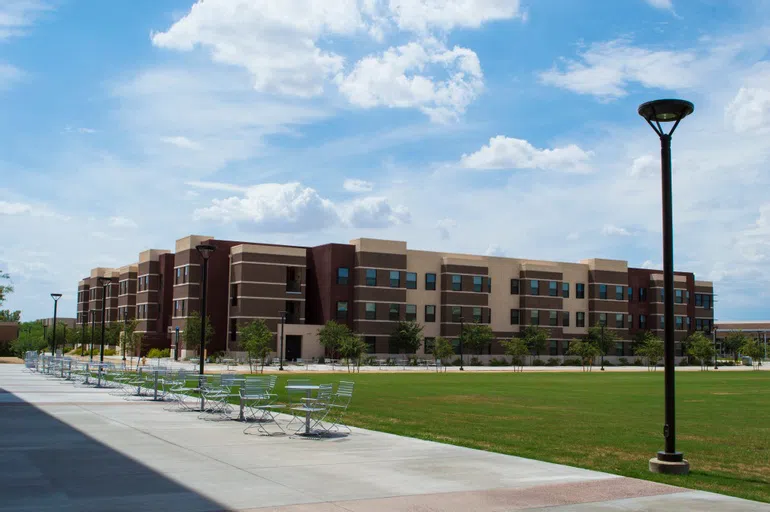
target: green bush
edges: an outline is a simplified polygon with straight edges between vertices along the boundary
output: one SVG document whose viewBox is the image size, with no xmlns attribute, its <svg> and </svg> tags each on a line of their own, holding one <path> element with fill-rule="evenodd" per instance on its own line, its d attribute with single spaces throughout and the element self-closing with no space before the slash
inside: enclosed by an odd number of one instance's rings
<svg viewBox="0 0 770 512">
<path fill-rule="evenodd" d="M 643 366 L 643 363 L 641 358 L 636 358 L 634 362 L 634 366 Z"/>
<path fill-rule="evenodd" d="M 513 357 L 511 361 L 511 365 L 516 366 L 523 366 L 525 361 L 520 357 Z"/>
<path fill-rule="evenodd" d="M 470 362 L 470 366 L 483 366 L 483 364 L 481 361 L 481 360 L 474 356 L 474 357 L 471 358 Z"/>
<path fill-rule="evenodd" d="M 558 358 L 550 357 L 546 363 L 546 366 L 559 366 L 560 364 L 560 362 Z"/>
<path fill-rule="evenodd" d="M 326 357 L 322 356 L 318 358 L 318 364 L 325 364 L 325 358 Z"/>
<path fill-rule="evenodd" d="M 569 358 L 571 359 L 566 359 L 562 362 L 562 366 L 582 366 L 581 362 L 579 358 Z"/>
<path fill-rule="evenodd" d="M 490 361 L 490 366 L 508 366 L 511 364 L 504 358 L 498 359 L 493 357 Z"/>
<path fill-rule="evenodd" d="M 458 356 L 452 363 L 453 366 L 461 366 L 462 364 L 462 362 L 460 358 Z"/>
<path fill-rule="evenodd" d="M 628 359 L 624 357 L 620 357 L 619 360 L 619 365 L 622 366 L 628 366 L 629 364 L 629 363 Z"/>
<path fill-rule="evenodd" d="M 604 361 L 604 363 L 603 363 L 605 367 L 610 367 L 615 366 L 614 364 L 609 361 Z"/>
<path fill-rule="evenodd" d="M 532 361 L 532 366 L 545 366 L 545 362 L 543 360 L 539 359 L 534 359 L 536 360 Z"/>
<path fill-rule="evenodd" d="M 146 357 L 151 358 L 166 358 L 170 357 L 170 349 L 162 349 L 152 348 L 148 353 Z"/>
</svg>

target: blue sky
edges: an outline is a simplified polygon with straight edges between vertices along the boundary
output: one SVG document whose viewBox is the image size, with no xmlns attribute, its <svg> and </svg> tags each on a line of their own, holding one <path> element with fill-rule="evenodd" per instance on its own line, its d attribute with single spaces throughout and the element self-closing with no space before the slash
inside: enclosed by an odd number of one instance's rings
<svg viewBox="0 0 770 512">
<path fill-rule="evenodd" d="M 696 103 L 696 114 L 684 121 L 674 137 L 675 267 L 716 283 L 718 320 L 770 318 L 770 212 L 768 159 L 770 122 L 770 6 L 763 1 L 679 0 L 290 0 L 165 0 L 161 1 L 3 0 L 0 4 L 0 268 L 11 273 L 16 289 L 6 305 L 31 319 L 50 315 L 50 291 L 63 292 L 61 314 L 74 317 L 76 284 L 92 267 L 129 265 L 146 248 L 173 249 L 175 239 L 195 233 L 219 238 L 310 245 L 365 236 L 406 240 L 412 248 L 574 261 L 590 257 L 621 258 L 633 266 L 661 267 L 658 139 L 635 112 L 639 103 L 661 97 L 682 97 Z"/>
</svg>

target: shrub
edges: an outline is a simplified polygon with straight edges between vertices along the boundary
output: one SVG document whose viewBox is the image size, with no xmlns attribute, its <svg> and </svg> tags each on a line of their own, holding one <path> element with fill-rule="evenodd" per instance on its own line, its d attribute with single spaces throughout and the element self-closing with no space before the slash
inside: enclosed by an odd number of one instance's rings
<svg viewBox="0 0 770 512">
<path fill-rule="evenodd" d="M 614 364 L 609 361 L 604 361 L 604 366 L 606 367 L 610 367 L 615 366 Z"/>
<path fill-rule="evenodd" d="M 490 361 L 490 366 L 508 366 L 510 365 L 508 361 L 504 358 L 501 359 L 493 358 Z"/>
<path fill-rule="evenodd" d="M 560 363 L 559 359 L 551 357 L 551 359 L 550 357 L 546 363 L 546 366 L 558 366 L 561 364 Z"/>
<path fill-rule="evenodd" d="M 326 357 L 322 356 L 318 358 L 318 364 L 325 364 L 325 358 Z"/>
<path fill-rule="evenodd" d="M 643 362 L 642 362 L 641 358 L 636 358 L 634 362 L 634 366 L 643 366 Z"/>
<path fill-rule="evenodd" d="M 170 357 L 170 349 L 161 349 L 153 348 L 148 352 L 147 357 L 150 358 L 166 358 Z"/>
<path fill-rule="evenodd" d="M 543 360 L 539 359 L 534 359 L 536 360 L 532 361 L 532 366 L 545 366 L 545 362 Z"/>
<path fill-rule="evenodd" d="M 524 361 L 523 358 L 519 357 L 513 357 L 511 361 L 511 365 L 516 366 L 522 366 L 524 365 Z"/>
<path fill-rule="evenodd" d="M 452 363 L 453 366 L 461 366 L 461 360 L 458 356 Z"/>
<path fill-rule="evenodd" d="M 679 364 L 679 366 L 683 366 L 684 367 L 689 366 L 689 363 L 687 359 L 685 358 L 686 359 L 682 359 L 682 360 Z"/>
<path fill-rule="evenodd" d="M 572 358 L 570 359 L 566 359 L 562 362 L 562 366 L 582 366 L 581 362 L 579 358 Z"/>
<path fill-rule="evenodd" d="M 470 362 L 470 366 L 483 366 L 483 363 L 475 356 L 471 358 Z"/>
<path fill-rule="evenodd" d="M 620 357 L 619 360 L 619 365 L 622 366 L 628 366 L 629 364 L 629 363 L 628 359 L 624 357 Z"/>
</svg>

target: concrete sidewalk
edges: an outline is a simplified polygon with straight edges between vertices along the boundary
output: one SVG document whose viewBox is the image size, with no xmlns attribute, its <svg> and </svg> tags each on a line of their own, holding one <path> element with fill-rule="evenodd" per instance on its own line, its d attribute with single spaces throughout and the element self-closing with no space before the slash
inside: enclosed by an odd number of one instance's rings
<svg viewBox="0 0 770 512">
<path fill-rule="evenodd" d="M 195 413 L 167 412 L 163 403 L 124 400 L 103 389 L 80 388 L 57 379 L 23 372 L 21 365 L 1 365 L 0 378 L 0 510 L 138 511 L 276 510 L 289 512 L 396 511 L 503 511 L 544 508 L 558 510 L 689 510 L 770 511 L 769 505 L 574 468 L 359 429 L 344 438 L 313 440 L 243 434 L 244 425 L 229 421 L 203 421 Z"/>
</svg>

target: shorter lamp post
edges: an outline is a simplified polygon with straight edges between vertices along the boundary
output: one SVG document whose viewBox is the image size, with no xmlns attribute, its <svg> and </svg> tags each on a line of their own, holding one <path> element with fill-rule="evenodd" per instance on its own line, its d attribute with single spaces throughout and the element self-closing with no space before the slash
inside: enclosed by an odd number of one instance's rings
<svg viewBox="0 0 770 512">
<path fill-rule="evenodd" d="M 81 312 L 81 357 L 84 357 L 85 341 L 86 322 L 86 318 L 83 317 Z"/>
<path fill-rule="evenodd" d="M 126 345 L 128 341 L 127 336 L 126 328 L 128 323 L 128 307 L 126 306 L 124 310 L 124 326 L 122 348 L 122 357 L 123 365 L 125 368 L 126 354 Z"/>
<path fill-rule="evenodd" d="M 59 293 L 51 293 L 50 295 L 54 301 L 54 310 L 53 325 L 52 348 L 52 356 L 55 357 L 56 355 L 56 331 L 57 315 L 58 301 L 63 295 Z"/>
<path fill-rule="evenodd" d="M 716 334 L 717 328 L 715 327 L 712 328 L 712 333 L 714 348 L 714 369 L 718 371 L 718 359 L 717 338 Z"/>
<path fill-rule="evenodd" d="M 97 387 L 101 387 L 101 377 L 103 368 L 101 364 L 104 360 L 105 325 L 106 305 L 106 291 L 112 280 L 111 278 L 103 277 L 99 276 L 97 279 L 98 284 L 102 287 L 102 292 L 101 325 L 100 354 L 100 364 L 98 374 L 98 378 Z"/>
<path fill-rule="evenodd" d="M 287 312 L 285 311 L 280 311 L 281 319 L 281 337 L 280 341 L 279 364 L 279 371 L 284 371 L 283 364 L 284 342 L 285 323 Z"/>
<path fill-rule="evenodd" d="M 91 322 L 90 345 L 89 360 L 92 364 L 93 360 L 93 350 L 95 323 L 95 311 L 91 311 Z"/>
<path fill-rule="evenodd" d="M 460 360 L 461 362 L 459 371 L 464 371 L 464 365 L 463 367 L 464 361 L 463 351 L 464 331 L 464 317 L 460 317 L 460 321 L 461 327 L 459 339 Z"/>
<path fill-rule="evenodd" d="M 196 249 L 203 259 L 202 274 L 201 297 L 200 332 L 200 346 L 199 369 L 199 375 L 204 375 L 204 358 L 206 328 L 207 314 L 206 309 L 207 287 L 207 282 L 208 262 L 211 255 L 217 248 L 209 244 L 201 244 L 196 246 Z M 202 412 L 204 408 L 204 397 L 201 392 L 201 402 L 200 406 Z"/>
</svg>

